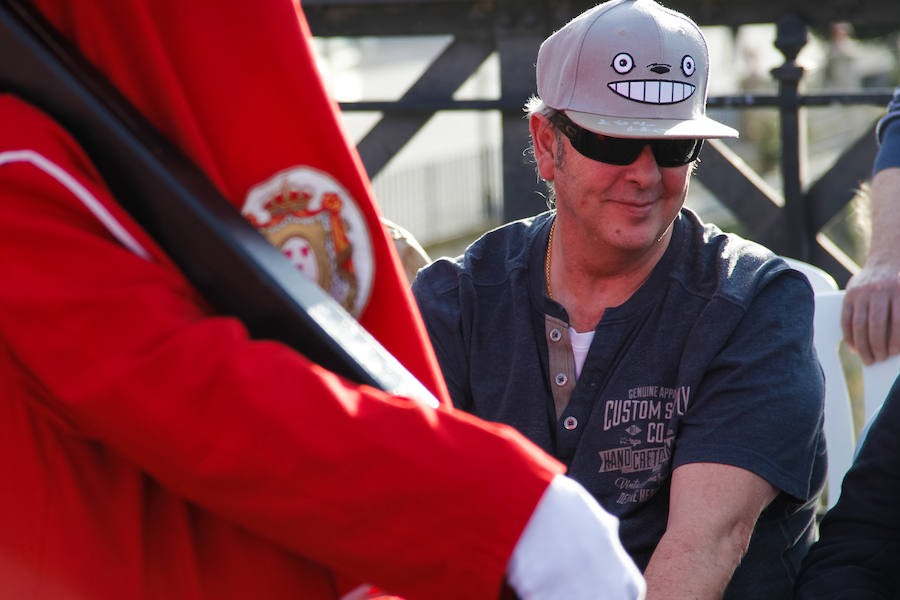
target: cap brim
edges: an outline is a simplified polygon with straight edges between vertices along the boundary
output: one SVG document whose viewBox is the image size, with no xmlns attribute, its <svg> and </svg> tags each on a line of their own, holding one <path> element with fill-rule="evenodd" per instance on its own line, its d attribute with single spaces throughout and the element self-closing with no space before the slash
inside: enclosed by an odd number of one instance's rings
<svg viewBox="0 0 900 600">
<path fill-rule="evenodd" d="M 647 119 L 604 116 L 565 109 L 565 114 L 574 122 L 585 129 L 605 135 L 628 138 L 736 138 L 740 135 L 737 130 L 704 116 L 689 120 Z"/>
</svg>

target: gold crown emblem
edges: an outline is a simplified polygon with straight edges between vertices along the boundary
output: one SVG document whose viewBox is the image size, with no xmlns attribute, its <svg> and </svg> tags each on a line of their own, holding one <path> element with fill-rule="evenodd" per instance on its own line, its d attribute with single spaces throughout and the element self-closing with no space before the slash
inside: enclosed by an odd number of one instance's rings
<svg viewBox="0 0 900 600">
<path fill-rule="evenodd" d="M 292 189 L 286 179 L 282 184 L 280 193 L 276 195 L 264 204 L 265 210 L 274 218 L 292 213 L 305 212 L 308 208 L 309 204 L 312 199 L 312 195 L 306 190 Z"/>
</svg>

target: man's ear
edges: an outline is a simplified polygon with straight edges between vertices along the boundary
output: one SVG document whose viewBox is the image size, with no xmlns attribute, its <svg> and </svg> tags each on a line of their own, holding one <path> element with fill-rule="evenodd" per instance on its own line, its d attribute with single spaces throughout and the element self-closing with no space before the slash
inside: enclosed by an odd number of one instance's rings
<svg viewBox="0 0 900 600">
<path fill-rule="evenodd" d="M 547 181 L 552 181 L 555 176 L 557 144 L 557 136 L 554 128 L 545 116 L 538 114 L 532 114 L 529 121 L 529 126 L 534 148 L 534 154 L 538 170 L 542 178 Z"/>
</svg>

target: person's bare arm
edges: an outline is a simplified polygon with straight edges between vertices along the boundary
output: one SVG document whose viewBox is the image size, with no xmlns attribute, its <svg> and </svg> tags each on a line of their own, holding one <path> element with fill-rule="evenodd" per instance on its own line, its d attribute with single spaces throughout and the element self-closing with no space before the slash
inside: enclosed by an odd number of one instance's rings
<svg viewBox="0 0 900 600">
<path fill-rule="evenodd" d="M 872 217 L 872 235 L 869 255 L 863 269 L 848 281 L 842 316 L 842 326 L 846 343 L 857 352 L 864 364 L 871 364 L 900 352 L 900 209 L 900 167 L 882 169 L 873 176 L 871 187 Z"/>
<path fill-rule="evenodd" d="M 758 516 L 777 494 L 777 490 L 768 482 L 750 471 L 729 465 L 710 463 L 693 463 L 679 466 L 672 474 L 669 517 L 666 531 L 656 548 L 644 573 L 647 586 L 647 600 L 676 599 L 704 600 L 721 598 L 727 584 L 746 550 Z"/>
</svg>

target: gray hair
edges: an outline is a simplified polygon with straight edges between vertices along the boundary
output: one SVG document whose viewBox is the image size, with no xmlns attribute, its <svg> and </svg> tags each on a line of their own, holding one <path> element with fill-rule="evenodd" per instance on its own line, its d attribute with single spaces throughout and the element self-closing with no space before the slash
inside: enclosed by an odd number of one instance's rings
<svg viewBox="0 0 900 600">
<path fill-rule="evenodd" d="M 543 182 L 547 189 L 546 204 L 549 209 L 555 208 L 556 196 L 554 182 L 543 179 L 537 167 L 533 138 L 524 152 L 526 159 L 534 163 L 537 176 L 538 179 Z M 538 96 L 532 96 L 527 101 L 524 108 L 526 115 L 529 119 L 534 115 L 540 115 L 548 119 L 556 115 L 559 111 L 545 104 L 543 100 Z M 556 166 L 561 166 L 564 156 L 564 144 L 558 143 L 556 148 L 558 148 L 555 162 Z M 561 134 L 555 126 L 551 125 L 558 142 L 560 141 Z"/>
</svg>

